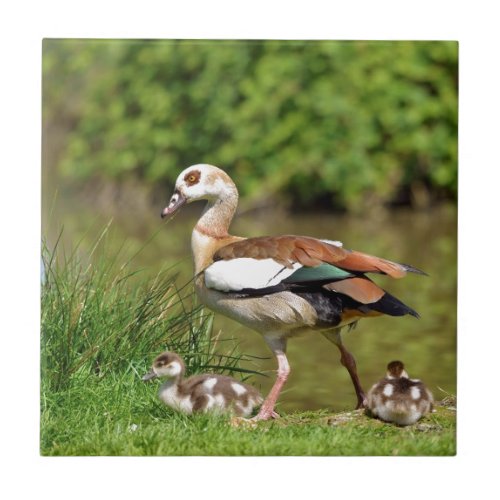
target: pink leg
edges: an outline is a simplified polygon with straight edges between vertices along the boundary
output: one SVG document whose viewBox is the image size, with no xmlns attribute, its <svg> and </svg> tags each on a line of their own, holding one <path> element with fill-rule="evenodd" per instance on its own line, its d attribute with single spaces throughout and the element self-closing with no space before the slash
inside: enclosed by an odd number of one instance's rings
<svg viewBox="0 0 500 500">
<path fill-rule="evenodd" d="M 290 367 L 285 353 L 286 345 L 286 340 L 281 340 L 268 342 L 276 357 L 278 362 L 278 371 L 277 378 L 270 392 L 261 407 L 259 413 L 251 420 L 267 420 L 271 418 L 277 418 L 278 414 L 274 410 L 275 405 L 283 386 L 285 383 L 290 373 Z"/>
</svg>

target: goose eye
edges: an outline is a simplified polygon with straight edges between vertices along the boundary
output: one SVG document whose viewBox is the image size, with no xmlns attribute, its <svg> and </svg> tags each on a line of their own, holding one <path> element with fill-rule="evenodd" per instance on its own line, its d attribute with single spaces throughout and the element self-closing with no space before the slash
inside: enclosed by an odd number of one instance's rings
<svg viewBox="0 0 500 500">
<path fill-rule="evenodd" d="M 199 182 L 200 176 L 201 175 L 200 171 L 196 170 L 193 170 L 189 172 L 184 176 L 184 180 L 188 186 L 191 186 Z"/>
</svg>

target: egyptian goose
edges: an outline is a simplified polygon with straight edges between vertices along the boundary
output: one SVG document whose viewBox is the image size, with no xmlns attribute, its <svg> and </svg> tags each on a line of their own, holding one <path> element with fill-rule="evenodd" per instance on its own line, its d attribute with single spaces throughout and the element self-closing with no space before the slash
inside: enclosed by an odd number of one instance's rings
<svg viewBox="0 0 500 500">
<path fill-rule="evenodd" d="M 162 218 L 177 212 L 184 204 L 199 200 L 206 200 L 207 204 L 192 233 L 191 243 L 195 270 L 195 288 L 201 302 L 213 310 L 227 316 L 260 333 L 276 357 L 278 364 L 277 378 L 255 419 L 264 420 L 276 416 L 273 408 L 290 372 L 286 351 L 287 339 L 303 331 L 314 330 L 321 333 L 340 349 L 341 362 L 348 370 L 357 395 L 357 408 L 362 407 L 365 396 L 358 377 L 354 357 L 343 345 L 340 331 L 343 326 L 352 325 L 361 318 L 382 315 L 400 316 L 408 314 L 418 317 L 417 313 L 371 281 L 364 273 L 378 273 L 401 279 L 408 272 L 426 274 L 413 267 L 343 248 L 340 242 L 293 235 L 246 238 L 229 235 L 228 230 L 238 204 L 238 192 L 233 180 L 222 170 L 209 164 L 198 164 L 187 168 L 179 174 L 169 205 L 161 213 Z"/>
<path fill-rule="evenodd" d="M 414 379 L 410 379 L 401 361 L 393 361 L 388 364 L 386 377 L 373 386 L 368 393 L 367 398 L 367 410 L 380 419 L 389 422 L 393 422 L 402 426 L 410 425 L 414 423 L 427 413 L 432 410 L 433 401 L 433 397 L 431 393 L 420 380 Z"/>
<path fill-rule="evenodd" d="M 164 352 L 155 358 L 150 372 L 143 376 L 142 380 L 146 381 L 156 378 L 169 378 L 160 388 L 158 396 L 166 405 L 178 411 L 188 414 L 211 411 L 218 412 L 230 412 L 239 417 L 248 417 L 257 405 L 261 404 L 263 399 L 259 393 L 254 387 L 237 381 L 231 377 L 214 374 L 207 374 L 197 375 L 184 379 L 185 367 L 184 361 L 178 354 L 171 352 Z"/>
</svg>

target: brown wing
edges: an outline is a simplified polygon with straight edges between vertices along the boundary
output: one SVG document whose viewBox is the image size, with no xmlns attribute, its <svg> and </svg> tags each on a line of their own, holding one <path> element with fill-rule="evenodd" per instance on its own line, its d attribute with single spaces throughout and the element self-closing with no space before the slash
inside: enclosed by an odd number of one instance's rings
<svg viewBox="0 0 500 500">
<path fill-rule="evenodd" d="M 409 271 L 425 274 L 413 267 L 397 263 L 359 252 L 345 249 L 314 238 L 290 235 L 285 236 L 249 238 L 223 247 L 214 254 L 214 261 L 221 260 L 228 260 L 244 257 L 258 259 L 271 258 L 289 268 L 295 263 L 299 263 L 307 267 L 315 267 L 323 263 L 328 263 L 345 270 L 360 273 L 366 273 L 370 272 L 386 274 L 394 278 L 401 278 Z"/>
<path fill-rule="evenodd" d="M 323 288 L 346 295 L 363 304 L 371 304 L 376 302 L 381 299 L 386 292 L 366 277 L 356 277 L 342 280 L 323 285 Z"/>
</svg>

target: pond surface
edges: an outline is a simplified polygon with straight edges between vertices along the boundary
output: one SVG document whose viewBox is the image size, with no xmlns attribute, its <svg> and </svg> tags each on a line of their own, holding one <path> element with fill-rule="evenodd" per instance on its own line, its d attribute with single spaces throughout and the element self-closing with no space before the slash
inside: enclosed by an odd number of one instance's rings
<svg viewBox="0 0 500 500">
<path fill-rule="evenodd" d="M 232 227 L 232 234 L 251 236 L 282 234 L 300 234 L 342 241 L 346 247 L 415 266 L 427 272 L 429 276 L 411 275 L 399 280 L 375 276 L 375 281 L 420 313 L 421 319 L 410 317 L 384 317 L 361 320 L 356 328 L 344 334 L 345 345 L 355 356 L 361 381 L 366 390 L 385 373 L 385 366 L 390 360 L 399 359 L 404 361 L 410 376 L 421 379 L 428 384 L 437 399 L 444 397 L 444 392 L 456 394 L 456 298 L 457 276 L 457 214 L 455 206 L 441 206 L 425 212 L 401 210 L 371 214 L 365 217 L 344 215 L 335 213 L 291 214 L 271 209 L 237 215 Z M 149 275 L 177 263 L 180 286 L 191 277 L 190 233 L 202 209 L 201 203 L 189 206 L 178 216 L 167 222 L 160 220 L 161 205 L 149 210 L 103 210 L 99 207 L 67 199 L 60 196 L 56 203 L 44 202 L 42 233 L 53 246 L 60 228 L 64 226 L 63 240 L 73 245 L 78 242 L 83 253 L 91 247 L 97 236 L 113 216 L 110 239 L 120 246 L 125 242 L 124 258 L 138 252 L 133 264 Z M 311 333 L 289 340 L 288 355 L 292 371 L 278 407 L 284 411 L 327 409 L 336 411 L 353 408 L 356 398 L 347 372 L 340 363 L 338 349 L 319 334 Z M 269 377 L 253 376 L 248 381 L 267 393 L 273 383 L 276 364 L 260 335 L 220 315 L 215 315 L 214 332 L 222 331 L 225 338 L 237 338 L 242 352 L 269 359 L 253 362 L 249 367 L 267 373 Z"/>
</svg>

